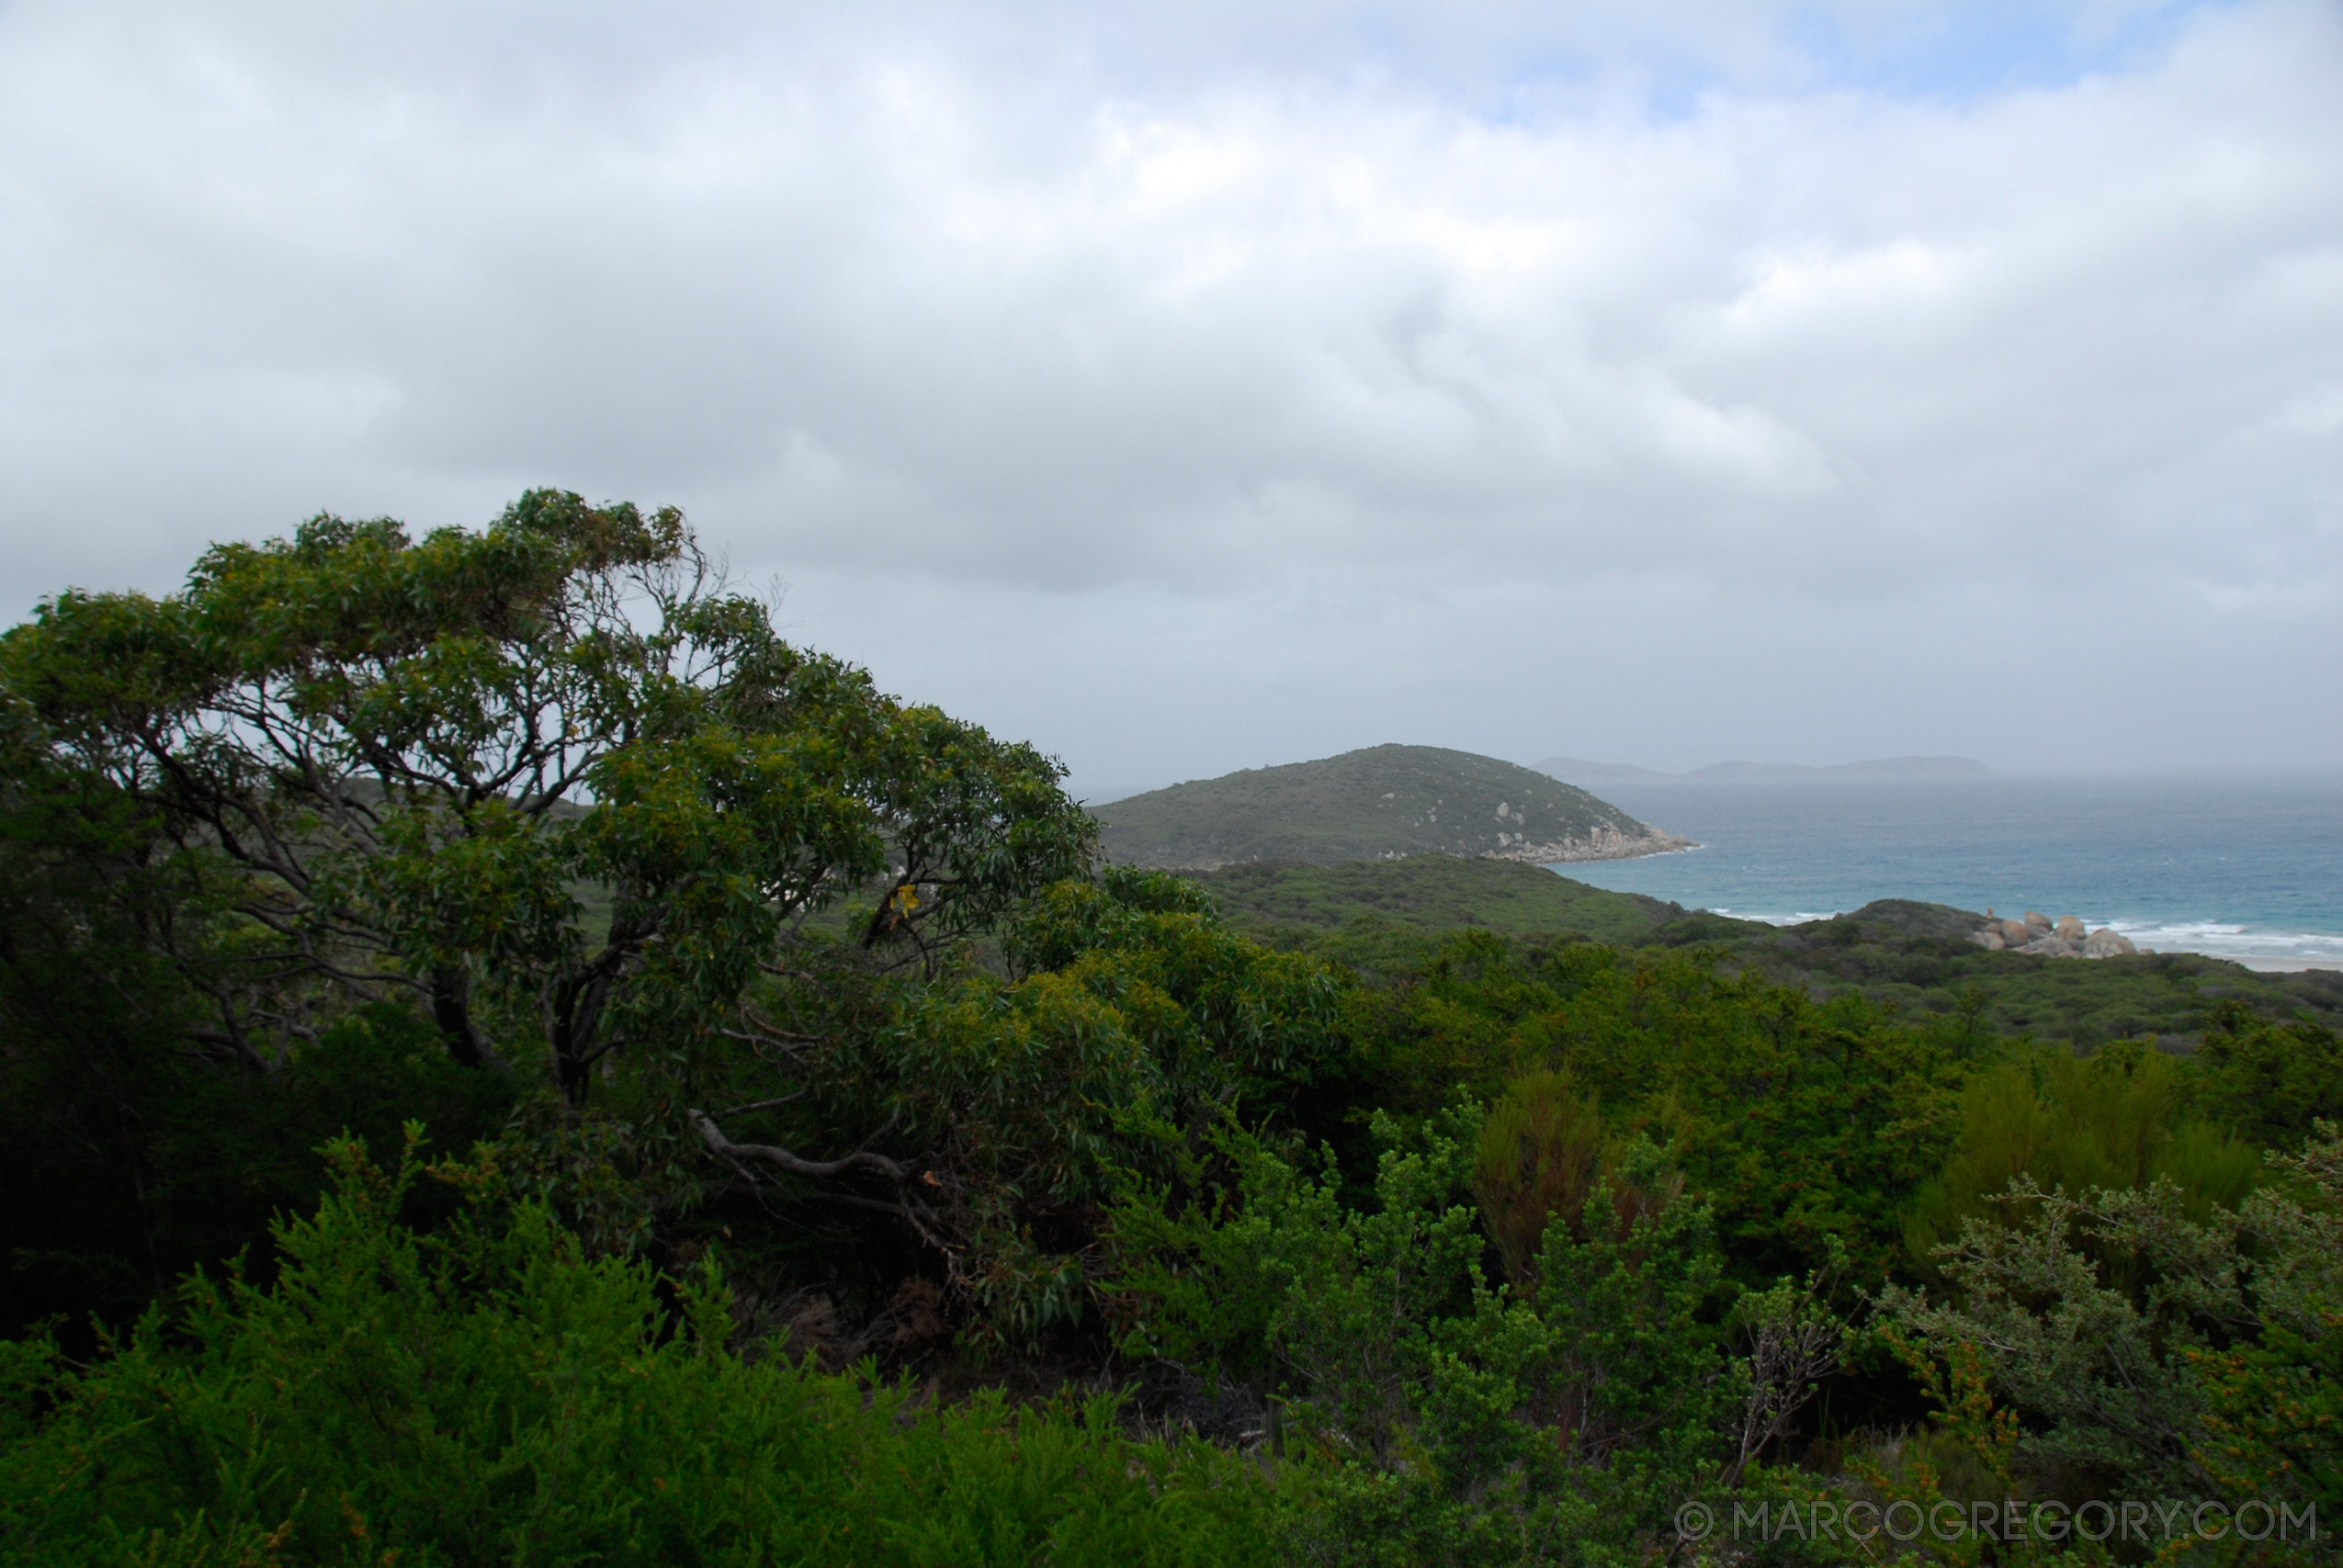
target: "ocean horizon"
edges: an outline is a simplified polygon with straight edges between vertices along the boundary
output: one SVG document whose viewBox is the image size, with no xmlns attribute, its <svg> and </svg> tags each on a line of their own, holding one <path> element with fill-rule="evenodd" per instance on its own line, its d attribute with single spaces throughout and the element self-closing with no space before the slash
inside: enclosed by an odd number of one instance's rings
<svg viewBox="0 0 2343 1568">
<path fill-rule="evenodd" d="M 1592 792 L 1653 826 L 1695 840 L 1697 849 L 1630 860 L 1555 865 L 1557 874 L 1606 889 L 1635 892 L 1742 919 L 1785 925 L 1852 910 L 1878 898 L 1911 898 L 2011 918 L 2030 909 L 2116 929 L 2145 950 L 2203 953 L 2268 971 L 2343 967 L 2343 772 L 2169 775 L 2015 775 L 1928 780 L 1632 781 L 1602 785 Z"/>
</svg>

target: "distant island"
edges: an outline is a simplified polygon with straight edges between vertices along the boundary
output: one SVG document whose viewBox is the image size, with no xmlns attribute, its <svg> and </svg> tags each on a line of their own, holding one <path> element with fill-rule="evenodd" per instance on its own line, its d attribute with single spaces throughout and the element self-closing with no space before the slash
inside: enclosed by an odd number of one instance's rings
<svg viewBox="0 0 2343 1568">
<path fill-rule="evenodd" d="M 1820 766 L 1742 761 L 1719 761 L 1681 773 L 1671 773 L 1631 764 L 1602 762 L 1566 756 L 1549 758 L 1536 764 L 1534 770 L 1571 784 L 1584 785 L 1653 781 L 1770 782 L 1801 780 L 1916 780 L 1978 777 L 1991 773 L 1986 764 L 1970 758 L 1952 756 L 1906 756 Z"/>
<path fill-rule="evenodd" d="M 1429 855 L 1488 858 L 1543 864 L 1629 858 L 1692 847 L 1690 840 L 1653 828 L 1606 802 L 1543 773 L 1493 758 L 1439 748 L 1387 744 L 1316 761 L 1246 771 L 1210 780 L 1183 783 L 1090 808 L 1102 824 L 1102 845 L 1113 862 L 1160 869 L 1207 870 L 1265 860 L 1322 864 Z"/>
</svg>

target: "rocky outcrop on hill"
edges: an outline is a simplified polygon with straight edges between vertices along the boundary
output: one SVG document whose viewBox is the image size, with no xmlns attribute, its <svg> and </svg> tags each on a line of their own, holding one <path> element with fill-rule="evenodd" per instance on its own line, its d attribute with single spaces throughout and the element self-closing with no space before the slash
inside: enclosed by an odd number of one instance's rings
<svg viewBox="0 0 2343 1568">
<path fill-rule="evenodd" d="M 1541 864 L 1624 859 L 1695 848 L 1692 840 L 1637 823 L 1624 830 L 1606 825 L 1596 825 L 1583 836 L 1542 842 L 1532 841 L 1529 835 L 1499 831 L 1500 847 L 1481 851 L 1483 857 Z"/>
<path fill-rule="evenodd" d="M 2020 919 L 1992 919 L 1988 909 L 1988 925 L 1973 934 L 1970 940 L 1989 950 L 2016 952 L 2051 957 L 2102 958 L 2137 953 L 2134 943 L 2110 927 L 2089 931 L 2079 919 L 2069 914 L 2054 919 L 2031 909 Z"/>
</svg>

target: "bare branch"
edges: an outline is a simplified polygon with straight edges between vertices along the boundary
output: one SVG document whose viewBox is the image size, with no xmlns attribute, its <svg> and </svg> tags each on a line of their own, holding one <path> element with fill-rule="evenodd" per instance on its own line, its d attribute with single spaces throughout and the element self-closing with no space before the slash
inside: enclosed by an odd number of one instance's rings
<svg viewBox="0 0 2343 1568">
<path fill-rule="evenodd" d="M 707 1147 L 719 1157 L 734 1161 L 748 1159 L 769 1164 L 796 1175 L 815 1179 L 833 1177 L 855 1169 L 871 1169 L 900 1184 L 909 1179 L 909 1171 L 895 1160 L 866 1149 L 832 1161 L 810 1161 L 775 1145 L 736 1144 L 726 1137 L 711 1116 L 696 1109 L 688 1109 L 685 1113 Z"/>
</svg>

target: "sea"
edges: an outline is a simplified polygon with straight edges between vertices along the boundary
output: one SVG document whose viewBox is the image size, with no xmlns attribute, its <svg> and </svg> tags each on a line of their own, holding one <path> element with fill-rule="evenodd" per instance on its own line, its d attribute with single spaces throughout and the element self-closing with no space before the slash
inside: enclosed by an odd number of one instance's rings
<svg viewBox="0 0 2343 1568">
<path fill-rule="evenodd" d="M 1786 924 L 1825 917 L 1886 897 L 1930 901 L 2009 919 L 2030 909 L 2116 929 L 2144 950 L 2202 953 L 2263 970 L 2343 969 L 2343 773 L 2147 778 L 1991 775 L 1964 779 L 1759 782 L 1641 781 L 1599 784 L 1592 792 L 1650 824 L 1695 840 L 1698 849 L 1626 861 L 1556 865 L 1559 874 L 1602 888 L 1636 892 L 1743 919 Z"/>
</svg>

